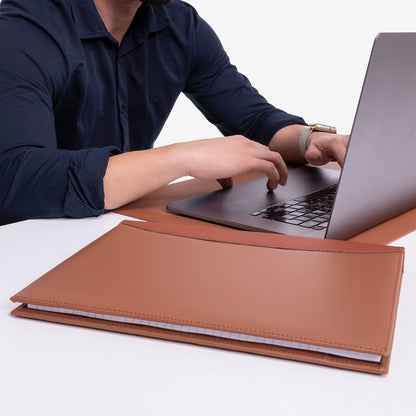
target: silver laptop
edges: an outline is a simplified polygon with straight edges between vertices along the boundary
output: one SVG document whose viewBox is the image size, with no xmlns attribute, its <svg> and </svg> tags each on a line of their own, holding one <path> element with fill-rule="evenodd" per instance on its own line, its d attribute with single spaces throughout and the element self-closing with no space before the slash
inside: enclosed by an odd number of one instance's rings
<svg viewBox="0 0 416 416">
<path fill-rule="evenodd" d="M 321 238 L 345 239 L 374 226 L 394 216 L 416 207 L 416 33 L 380 33 L 375 40 L 361 94 L 342 171 L 305 166 L 290 170 L 287 185 L 272 192 L 267 191 L 265 178 L 223 190 L 208 193 L 168 204 L 168 211 L 242 229 L 267 231 L 291 235 Z"/>
</svg>

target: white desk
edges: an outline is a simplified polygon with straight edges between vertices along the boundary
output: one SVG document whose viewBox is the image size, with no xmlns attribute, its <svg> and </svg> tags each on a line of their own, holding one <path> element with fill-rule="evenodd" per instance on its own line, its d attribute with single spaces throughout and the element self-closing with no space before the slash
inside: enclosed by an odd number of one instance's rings
<svg viewBox="0 0 416 416">
<path fill-rule="evenodd" d="M 41 275 L 120 222 L 124 218 L 115 214 L 108 214 L 99 218 L 78 220 L 35 220 L 0 227 L 0 329 L 0 415 L 58 416 L 135 415 L 275 415 L 416 415 L 416 232 L 395 243 L 406 247 L 406 260 L 390 372 L 388 376 L 377 376 L 289 361 L 178 343 L 12 317 L 9 312 L 16 306 L 9 298 Z"/>
</svg>

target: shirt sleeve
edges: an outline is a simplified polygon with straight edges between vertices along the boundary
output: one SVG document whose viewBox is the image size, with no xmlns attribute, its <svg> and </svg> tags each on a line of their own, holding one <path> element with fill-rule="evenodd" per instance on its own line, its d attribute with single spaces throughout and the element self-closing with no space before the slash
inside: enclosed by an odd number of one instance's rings
<svg viewBox="0 0 416 416">
<path fill-rule="evenodd" d="M 201 18 L 195 14 L 195 24 L 193 42 L 193 63 L 184 93 L 200 110 L 211 123 L 215 124 L 224 135 L 241 134 L 251 139 L 267 145 L 278 130 L 291 124 L 306 124 L 302 118 L 287 113 L 268 103 L 250 83 L 246 77 L 237 71 L 236 67 L 232 65 L 217 36 L 211 27 Z"/>
<path fill-rule="evenodd" d="M 53 110 L 54 93 L 64 78 L 67 71 L 64 58 L 57 52 L 58 48 L 46 34 L 27 24 L 17 37 L 16 25 L 8 26 L 6 22 L 0 22 L 0 202 L 0 224 L 31 218 L 78 217 L 96 216 L 104 212 L 104 202 L 103 181 L 109 157 L 112 153 L 117 153 L 117 149 L 109 147 L 104 148 L 73 150 L 59 149 L 55 130 L 55 122 Z"/>
</svg>

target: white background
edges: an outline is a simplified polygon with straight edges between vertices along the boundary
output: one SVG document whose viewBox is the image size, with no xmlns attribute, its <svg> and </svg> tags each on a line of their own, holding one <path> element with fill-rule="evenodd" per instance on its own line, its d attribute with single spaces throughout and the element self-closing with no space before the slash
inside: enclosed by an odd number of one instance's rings
<svg viewBox="0 0 416 416">
<path fill-rule="evenodd" d="M 405 31 L 416 31 L 414 2 L 407 0 L 351 0 L 347 1 L 315 0 L 189 0 L 199 13 L 216 31 L 233 63 L 271 103 L 282 109 L 305 118 L 308 123 L 318 122 L 337 126 L 340 133 L 349 133 L 351 128 L 374 38 L 378 32 Z M 161 145 L 180 140 L 188 140 L 203 137 L 219 137 L 219 131 L 207 122 L 186 98 L 181 96 L 156 144 Z"/>
<path fill-rule="evenodd" d="M 398 242 L 409 247 L 398 317 L 390 374 L 382 377 L 294 362 L 138 337 L 14 318 L 8 315 L 14 306 L 8 298 L 119 220 L 112 215 L 79 221 L 61 220 L 34 221 L 0 228 L 0 415 L 118 415 L 196 415 L 375 415 L 415 415 L 415 317 L 416 292 L 415 235 Z M 316 121 L 336 125 L 342 133 L 350 131 L 374 36 L 381 31 L 416 31 L 412 1 L 360 0 L 338 1 L 316 0 L 268 1 L 190 0 L 200 13 L 216 30 L 233 62 L 272 103 L 281 108 L 302 116 L 309 122 Z M 157 143 L 161 145 L 173 142 L 220 135 L 185 98 L 180 98 Z"/>
</svg>

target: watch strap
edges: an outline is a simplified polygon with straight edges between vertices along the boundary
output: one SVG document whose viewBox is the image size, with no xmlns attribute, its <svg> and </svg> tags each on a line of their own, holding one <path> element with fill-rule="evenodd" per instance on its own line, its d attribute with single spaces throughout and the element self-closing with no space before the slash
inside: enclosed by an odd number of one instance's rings
<svg viewBox="0 0 416 416">
<path fill-rule="evenodd" d="M 307 148 L 306 143 L 307 139 L 309 136 L 309 135 L 313 130 L 313 126 L 309 126 L 309 125 L 303 127 L 299 137 L 299 149 L 303 157 L 304 156 L 305 156 Z"/>
<path fill-rule="evenodd" d="M 326 125 L 320 124 L 315 124 L 311 125 L 307 125 L 303 127 L 299 137 L 299 150 L 304 158 L 307 150 L 307 140 L 309 136 L 312 131 L 319 131 L 328 133 L 335 134 L 337 133 L 337 129 L 334 127 Z"/>
</svg>

